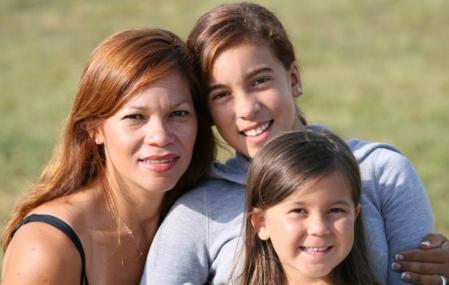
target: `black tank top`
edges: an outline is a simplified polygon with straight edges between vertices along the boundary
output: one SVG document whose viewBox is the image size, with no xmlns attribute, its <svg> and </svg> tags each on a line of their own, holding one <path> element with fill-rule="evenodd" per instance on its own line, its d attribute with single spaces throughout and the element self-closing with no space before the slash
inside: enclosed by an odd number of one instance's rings
<svg viewBox="0 0 449 285">
<path fill-rule="evenodd" d="M 80 285 L 89 285 L 86 273 L 85 258 L 85 254 L 81 242 L 79 238 L 73 229 L 66 223 L 60 219 L 54 216 L 41 214 L 33 214 L 24 218 L 21 223 L 16 226 L 11 235 L 11 238 L 15 233 L 21 226 L 30 222 L 41 222 L 49 224 L 53 226 L 61 231 L 69 237 L 76 247 L 80 255 L 81 259 L 81 280 Z"/>
</svg>

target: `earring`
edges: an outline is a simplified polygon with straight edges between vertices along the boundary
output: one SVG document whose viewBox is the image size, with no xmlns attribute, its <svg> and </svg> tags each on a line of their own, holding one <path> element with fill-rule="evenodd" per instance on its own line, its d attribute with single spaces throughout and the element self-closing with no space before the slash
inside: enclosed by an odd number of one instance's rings
<svg viewBox="0 0 449 285">
<path fill-rule="evenodd" d="M 303 93 L 302 94 L 302 89 L 300 85 L 298 84 L 296 84 L 295 89 L 296 89 L 294 93 L 294 97 L 298 97 L 302 95 Z"/>
<path fill-rule="evenodd" d="M 297 90 L 298 96 L 302 95 L 303 91 L 302 93 L 302 89 L 300 85 L 298 83 L 297 88 Z"/>
<path fill-rule="evenodd" d="M 258 233 L 258 236 L 260 239 L 265 241 L 269 239 L 269 235 L 267 231 L 264 229 L 260 229 Z"/>
</svg>

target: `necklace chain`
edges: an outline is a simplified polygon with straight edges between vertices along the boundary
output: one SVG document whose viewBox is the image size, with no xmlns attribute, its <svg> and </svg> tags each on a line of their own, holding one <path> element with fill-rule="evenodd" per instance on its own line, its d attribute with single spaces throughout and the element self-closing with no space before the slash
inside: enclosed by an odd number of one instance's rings
<svg viewBox="0 0 449 285">
<path fill-rule="evenodd" d="M 136 249 L 139 255 L 139 258 L 144 255 L 144 253 L 141 249 L 139 245 L 137 244 L 136 239 L 134 233 L 125 222 L 121 219 L 120 218 L 123 228 L 125 231 L 130 237 L 134 246 Z M 124 260 L 122 257 L 121 262 L 122 266 L 124 264 Z"/>
</svg>

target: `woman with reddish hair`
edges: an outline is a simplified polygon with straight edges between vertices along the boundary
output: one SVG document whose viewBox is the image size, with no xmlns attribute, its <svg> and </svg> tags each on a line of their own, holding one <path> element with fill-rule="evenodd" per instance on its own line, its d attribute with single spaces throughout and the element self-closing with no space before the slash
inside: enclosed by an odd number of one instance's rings
<svg viewBox="0 0 449 285">
<path fill-rule="evenodd" d="M 2 274 L 2 284 L 135 284 L 139 282 L 145 262 L 145 257 L 156 231 L 168 208 L 181 193 L 195 184 L 210 163 L 214 154 L 214 142 L 210 124 L 199 96 L 201 91 L 194 72 L 192 58 L 185 45 L 175 34 L 159 29 L 134 29 L 117 33 L 104 40 L 92 53 L 81 77 L 77 95 L 66 123 L 65 130 L 52 159 L 47 165 L 39 181 L 14 210 L 3 235 L 4 260 Z"/>
</svg>

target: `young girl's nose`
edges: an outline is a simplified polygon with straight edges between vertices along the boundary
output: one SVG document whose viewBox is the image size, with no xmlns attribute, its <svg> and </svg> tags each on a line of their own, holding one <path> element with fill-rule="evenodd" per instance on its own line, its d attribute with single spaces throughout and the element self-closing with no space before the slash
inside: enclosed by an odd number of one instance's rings
<svg viewBox="0 0 449 285">
<path fill-rule="evenodd" d="M 308 228 L 308 234 L 317 236 L 321 236 L 328 235 L 330 232 L 330 228 L 329 221 L 324 217 L 320 215 L 316 215 L 318 216 L 310 217 Z"/>
<path fill-rule="evenodd" d="M 145 129 L 145 143 L 148 144 L 156 146 L 164 146 L 169 144 L 173 142 L 175 137 L 173 132 L 169 126 L 167 124 L 160 120 L 154 120 L 154 121 L 149 123 L 149 124 Z"/>
</svg>

